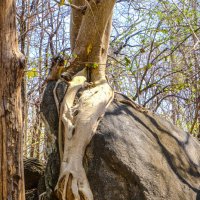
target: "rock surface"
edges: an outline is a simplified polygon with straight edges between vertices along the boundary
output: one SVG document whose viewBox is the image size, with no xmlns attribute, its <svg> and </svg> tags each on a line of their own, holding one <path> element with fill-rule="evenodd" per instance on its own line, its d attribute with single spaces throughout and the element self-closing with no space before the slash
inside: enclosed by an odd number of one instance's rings
<svg viewBox="0 0 200 200">
<path fill-rule="evenodd" d="M 37 188 L 40 178 L 43 176 L 44 172 L 44 166 L 38 159 L 34 158 L 26 158 L 28 159 L 24 159 L 24 169 L 25 185 L 25 189 L 28 190 L 32 189 Z"/>
<path fill-rule="evenodd" d="M 24 169 L 25 185 L 26 195 L 25 193 L 26 199 L 27 200 L 38 200 L 38 191 L 44 191 L 44 182 L 42 185 L 43 188 L 41 188 L 40 183 L 42 180 L 43 175 L 44 177 L 44 164 L 39 161 L 38 159 L 34 158 L 27 158 L 25 159 L 24 160 Z"/>
<path fill-rule="evenodd" d="M 95 200 L 190 200 L 200 200 L 200 144 L 196 139 L 176 127 L 169 122 L 151 113 L 139 108 L 123 95 L 116 94 L 113 102 L 108 108 L 104 117 L 100 123 L 97 131 L 86 151 L 84 161 L 84 165 Z M 58 122 L 56 110 L 52 93 L 55 83 L 50 81 L 46 89 L 41 107 L 42 112 L 50 126 L 50 129 L 55 136 L 57 135 L 57 126 Z M 59 170 L 59 157 L 57 153 L 57 144 L 55 144 L 46 168 L 45 177 L 47 192 L 47 199 L 56 199 L 53 195 L 53 189 L 57 181 Z M 58 87 L 64 88 L 63 85 Z"/>
<path fill-rule="evenodd" d="M 26 200 L 38 200 L 37 188 L 36 190 L 36 188 L 34 189 L 26 190 L 25 196 Z"/>
</svg>

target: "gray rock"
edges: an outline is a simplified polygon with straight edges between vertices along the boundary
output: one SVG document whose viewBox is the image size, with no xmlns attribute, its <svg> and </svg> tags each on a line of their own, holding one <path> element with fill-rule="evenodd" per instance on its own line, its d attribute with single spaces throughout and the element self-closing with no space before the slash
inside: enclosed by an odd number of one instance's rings
<svg viewBox="0 0 200 200">
<path fill-rule="evenodd" d="M 120 100 L 115 100 L 108 109 L 105 116 L 99 125 L 98 130 L 86 152 L 87 168 L 87 172 L 89 181 L 96 200 L 107 200 L 111 199 L 122 200 L 141 200 L 146 199 L 151 200 L 195 200 L 199 198 L 200 182 L 200 157 L 198 153 L 200 149 L 198 141 L 188 134 L 182 131 L 167 121 L 153 114 L 140 111 L 127 104 L 120 103 Z M 127 98 L 121 96 L 120 98 Z"/>
<path fill-rule="evenodd" d="M 33 189 L 29 190 L 26 190 L 25 196 L 26 200 L 38 200 L 37 189 Z"/>
<path fill-rule="evenodd" d="M 25 184 L 25 188 L 26 190 L 30 190 L 36 188 L 37 188 L 39 180 L 43 176 L 44 172 L 44 168 L 45 168 L 43 163 L 41 163 L 38 159 L 34 158 L 28 158 L 24 159 L 24 170 Z"/>
<path fill-rule="evenodd" d="M 84 161 L 84 165 L 95 200 L 188 200 L 200 200 L 200 144 L 195 138 L 179 129 L 166 120 L 156 115 L 134 106 L 125 96 L 116 94 L 115 99 L 112 104 L 108 108 L 104 117 L 100 123 L 97 131 L 86 151 Z M 46 185 L 53 189 L 57 180 L 58 176 L 59 163 L 58 155 L 56 151 L 51 155 L 47 167 L 46 173 L 45 177 L 51 177 L 46 180 Z M 42 104 L 43 113 L 55 135 L 57 135 L 55 125 L 57 120 L 53 113 L 50 116 L 46 110 L 51 109 L 47 102 L 45 104 L 45 97 Z M 52 91 L 48 89 L 49 99 L 51 99 Z M 50 86 L 46 88 L 54 88 Z M 44 105 L 48 105 L 46 108 Z"/>
</svg>

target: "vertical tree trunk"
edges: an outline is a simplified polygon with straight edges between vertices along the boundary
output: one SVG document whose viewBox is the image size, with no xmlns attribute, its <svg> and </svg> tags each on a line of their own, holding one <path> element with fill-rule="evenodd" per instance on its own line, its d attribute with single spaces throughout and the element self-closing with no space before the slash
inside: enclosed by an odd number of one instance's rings
<svg viewBox="0 0 200 200">
<path fill-rule="evenodd" d="M 22 114 L 23 124 L 24 142 L 24 156 L 27 157 L 27 147 L 26 143 L 27 139 L 27 127 L 28 119 L 27 121 L 28 116 L 27 111 L 28 113 L 27 100 L 27 89 L 26 87 L 27 83 L 26 76 L 24 76 L 22 80 L 21 92 L 22 96 Z M 25 18 L 26 6 L 26 2 L 24 1 L 22 1 L 22 9 L 21 14 L 19 20 L 19 26 L 20 24 L 19 30 L 20 38 L 19 36 L 20 46 L 20 50 L 25 56 L 26 41 L 27 33 L 26 35 L 27 27 L 27 23 Z M 27 66 L 25 66 L 25 71 L 27 68 Z"/>
<path fill-rule="evenodd" d="M 28 107 L 29 107 L 27 99 L 28 99 L 27 94 L 27 79 L 25 75 L 24 78 L 24 82 L 23 80 L 24 86 L 24 101 L 22 98 L 23 106 L 23 111 L 25 115 L 23 131 L 24 135 L 24 144 L 23 142 L 24 156 L 27 157 L 28 155 Z M 29 16 L 26 21 L 26 35 L 25 33 L 26 41 L 26 48 L 24 50 L 24 54 L 26 57 L 26 61 L 28 64 L 29 55 L 30 51 L 30 47 L 31 35 L 29 34 L 27 38 L 27 33 L 30 29 L 31 22 L 30 15 L 30 0 L 27 0 L 26 11 L 27 9 L 27 15 Z M 25 70 L 27 70 L 27 64 L 25 67 Z M 22 89 L 23 91 L 23 88 Z"/>
<path fill-rule="evenodd" d="M 193 49 L 194 63 L 194 73 L 193 71 L 195 94 L 195 106 L 194 117 L 190 131 L 192 133 L 193 133 L 195 128 L 196 130 L 196 134 L 197 136 L 200 135 L 200 100 L 200 96 L 199 79 L 200 75 L 199 74 L 199 70 L 200 66 L 198 60 L 198 51 L 195 50 L 197 49 Z M 196 24 L 198 24 L 197 9 L 197 1 L 195 0 L 193 1 L 192 2 L 192 6 L 194 13 L 194 17 L 193 22 Z M 193 33 L 193 44 L 194 46 L 198 44 L 198 40 L 197 38 Z"/>
<path fill-rule="evenodd" d="M 40 40 L 39 57 L 39 64 L 38 62 L 39 75 L 38 80 L 39 78 L 39 87 L 38 85 L 39 91 L 39 95 L 38 100 L 39 102 L 42 95 L 42 60 L 43 62 L 42 55 L 42 49 L 44 36 L 43 21 L 41 23 L 41 27 L 42 29 L 40 35 Z M 36 133 L 35 138 L 36 136 L 36 142 L 35 146 L 36 152 L 36 156 L 39 160 L 40 154 L 39 150 L 40 148 L 41 142 L 40 137 L 41 139 L 41 125 L 40 110 L 40 106 L 39 108 L 37 104 L 36 107 L 37 105 L 36 112 L 36 119 L 37 117 L 36 122 L 37 122 L 36 125 L 36 130 L 35 128 Z M 42 19 L 43 17 L 43 13 L 45 12 L 42 12 Z"/>
<path fill-rule="evenodd" d="M 31 141 L 30 156 L 30 157 L 34 157 L 35 148 L 36 138 L 37 124 L 37 119 L 34 125 L 33 130 L 31 132 L 31 138 L 32 136 Z"/>
<path fill-rule="evenodd" d="M 26 6 L 25 1 L 22 1 L 22 5 L 21 3 L 22 9 L 21 14 L 19 18 L 19 41 L 20 51 L 25 55 L 26 36 L 26 23 L 25 16 Z M 22 118 L 24 123 L 28 120 L 26 120 L 27 116 L 27 110 L 26 103 L 27 99 L 26 94 L 26 77 L 24 76 L 22 80 L 21 92 L 22 96 Z M 24 127 L 24 134 L 26 134 L 25 129 Z M 27 126 L 24 124 L 23 127 Z"/>
<path fill-rule="evenodd" d="M 171 100 L 172 112 L 171 110 L 172 115 L 171 113 L 171 118 L 173 122 L 173 124 L 176 124 L 178 119 L 177 114 L 177 102 L 176 97 L 172 97 Z M 170 55 L 171 67 L 171 71 L 176 70 L 175 68 L 176 64 L 175 62 L 174 55 Z M 176 85 L 177 81 L 177 75 L 172 74 L 171 76 L 171 80 L 170 81 L 172 86 L 174 87 Z M 173 91 L 172 94 L 173 96 Z"/>
<path fill-rule="evenodd" d="M 23 76 L 24 66 L 22 54 L 19 52 L 16 31 L 16 19 L 15 15 L 16 13 L 15 0 L 0 0 L 0 73 L 0 141 L 0 200 L 9 200 L 13 199 L 18 200 L 24 200 L 24 186 L 22 154 L 22 123 L 21 88 L 21 84 Z"/>
<path fill-rule="evenodd" d="M 74 57 L 70 60 L 70 65 L 62 75 L 68 82 L 69 85 L 60 107 L 59 118 L 59 127 L 58 140 L 61 163 L 59 176 L 57 184 L 55 188 L 55 193 L 60 200 L 80 200 L 82 199 L 93 200 L 93 195 L 88 182 L 82 162 L 86 147 L 89 143 L 97 128 L 100 119 L 104 114 L 105 110 L 113 98 L 113 92 L 107 82 L 105 75 L 105 71 L 108 51 L 112 20 L 112 14 L 115 0 L 79 1 L 75 0 L 71 2 L 76 6 L 79 6 L 80 9 L 72 11 L 70 37 L 71 35 L 71 46 Z M 83 93 L 77 102 L 75 100 L 77 92 L 81 89 L 83 89 Z M 93 87 L 91 89 L 86 82 L 92 82 Z M 59 106 L 57 103 L 57 107 L 59 111 Z M 84 8 L 85 6 L 85 10 L 79 11 Z M 78 112 L 74 112 L 76 109 Z"/>
</svg>

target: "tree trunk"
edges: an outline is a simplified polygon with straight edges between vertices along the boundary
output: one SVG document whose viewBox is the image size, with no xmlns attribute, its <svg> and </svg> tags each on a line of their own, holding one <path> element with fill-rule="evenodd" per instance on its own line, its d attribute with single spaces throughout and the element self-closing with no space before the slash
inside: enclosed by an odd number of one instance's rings
<svg viewBox="0 0 200 200">
<path fill-rule="evenodd" d="M 56 84 L 54 91 L 54 96 L 59 116 L 58 142 L 61 164 L 60 169 L 60 173 L 57 184 L 55 188 L 55 193 L 59 200 L 83 200 L 81 199 L 93 200 L 93 195 L 89 185 L 82 161 L 85 153 L 86 148 L 95 133 L 96 129 L 101 118 L 104 114 L 107 107 L 113 99 L 114 94 L 111 88 L 108 84 L 105 76 L 105 72 L 112 20 L 112 14 L 115 0 L 77 1 L 79 0 L 73 0 L 72 4 L 79 8 L 72 11 L 70 32 L 71 36 L 71 46 L 73 58 L 69 61 L 70 65 L 66 69 L 62 76 L 68 83 L 68 88 L 61 104 L 59 106 L 56 90 L 57 86 L 60 81 Z M 82 94 L 77 95 L 80 90 L 82 90 Z"/>
<path fill-rule="evenodd" d="M 24 156 L 27 157 L 27 136 L 28 116 L 27 95 L 27 80 L 25 75 L 22 80 L 21 95 L 22 93 L 22 113 L 23 125 L 24 141 L 24 145 L 23 143 L 24 149 Z M 26 35 L 28 29 L 27 28 L 27 22 L 25 18 L 26 6 L 26 2 L 24 1 L 22 1 L 22 9 L 21 14 L 19 18 L 19 32 L 20 36 L 19 37 L 20 45 L 20 50 L 25 56 L 26 43 L 27 33 Z M 25 66 L 25 70 L 27 70 L 27 66 Z M 30 18 L 26 19 L 29 20 L 29 19 Z"/>
<path fill-rule="evenodd" d="M 24 70 L 24 58 L 18 49 L 18 46 L 16 30 L 16 9 L 15 0 L 0 0 L 0 69 L 0 138 L 0 200 L 9 200 L 13 199 L 18 200 L 24 200 L 24 185 L 22 153 L 22 116 L 21 93 L 21 86 Z"/>
</svg>

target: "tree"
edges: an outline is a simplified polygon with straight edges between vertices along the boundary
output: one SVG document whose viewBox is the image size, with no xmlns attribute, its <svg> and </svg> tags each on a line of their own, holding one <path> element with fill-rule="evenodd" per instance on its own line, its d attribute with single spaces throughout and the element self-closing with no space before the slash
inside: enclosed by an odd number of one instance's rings
<svg viewBox="0 0 200 200">
<path fill-rule="evenodd" d="M 112 69 L 113 87 L 128 95 L 138 102 L 169 118 L 170 114 L 174 119 L 174 123 L 195 134 L 199 133 L 199 73 L 198 57 L 199 51 L 199 18 L 197 14 L 199 6 L 196 0 L 192 2 L 182 1 L 145 1 L 139 2 L 118 0 L 120 6 L 116 8 L 117 12 L 113 25 L 114 29 L 111 42 L 112 50 L 109 56 L 108 66 Z M 29 57 L 29 62 L 27 66 L 27 76 L 33 77 L 27 81 L 29 86 L 31 81 L 31 90 L 28 86 L 28 94 L 35 93 L 35 99 L 30 95 L 37 112 L 42 92 L 42 78 L 48 69 L 48 64 L 51 57 L 55 55 L 63 48 L 68 47 L 68 36 L 65 31 L 67 21 L 63 14 L 68 15 L 65 9 L 57 5 L 66 5 L 72 7 L 71 34 L 71 50 L 72 54 L 66 73 L 62 75 L 69 83 L 70 87 L 61 108 L 60 117 L 60 153 L 63 158 L 63 147 L 65 156 L 74 162 L 74 158 L 77 153 L 72 147 L 65 148 L 61 141 L 65 138 L 64 129 L 69 136 L 64 143 L 77 144 L 69 138 L 74 137 L 78 131 L 77 123 L 87 117 L 82 114 L 87 111 L 84 96 L 88 95 L 89 89 L 97 94 L 91 102 L 99 105 L 102 100 L 96 96 L 101 95 L 98 87 L 107 88 L 109 95 L 102 106 L 98 107 L 101 112 L 89 108 L 88 117 L 94 117 L 93 123 L 97 126 L 99 116 L 104 113 L 105 107 L 112 98 L 112 92 L 106 83 L 105 74 L 105 67 L 107 56 L 107 50 L 111 20 L 109 20 L 115 1 L 105 2 L 101 0 L 91 2 L 80 0 L 69 1 L 69 3 L 46 0 L 36 1 L 24 1 L 18 0 L 19 6 L 21 4 L 21 13 L 18 17 L 19 23 L 21 51 Z M 3 129 L 5 122 L 9 121 L 6 133 L 1 130 L 2 139 L 0 152 L 19 152 L 12 147 L 21 140 L 19 134 L 10 134 L 9 129 L 13 129 L 15 133 L 20 133 L 21 125 L 18 130 L 10 121 L 20 121 L 15 116 L 14 108 L 21 115 L 18 111 L 17 104 L 12 102 L 20 102 L 19 94 L 23 64 L 20 60 L 21 55 L 18 53 L 15 30 L 13 32 L 14 17 L 13 12 L 10 19 L 4 18 L 14 3 L 10 2 L 8 6 L 5 2 L 1 4 L 1 10 L 5 10 L 1 15 L 1 53 L 2 78 L 1 83 L 1 129 Z M 58 196 L 63 194 L 63 184 L 70 183 L 73 176 L 61 175 L 57 186 Z M 38 147 L 32 146 L 39 152 L 41 135 L 37 125 L 33 126 L 33 136 L 37 136 L 37 141 L 32 143 Z M 73 104 L 78 104 L 72 106 L 75 94 L 80 88 L 84 91 L 79 102 L 75 100 Z M 2 178 L 0 192 L 5 194 L 5 183 Z M 24 109 L 24 118 L 31 118 L 31 124 L 34 117 L 25 114 L 26 109 Z M 32 115 L 38 120 L 39 111 Z M 7 138 L 11 141 L 8 145 L 4 142 Z M 83 180 L 88 189 L 86 176 Z M 6 160 L 5 156 L 1 155 L 1 161 Z M 84 152 L 85 144 L 79 151 Z M 34 48 L 39 48 L 39 58 L 37 58 L 38 51 Z M 89 140 L 83 144 L 89 143 L 90 138 L 84 138 Z M 84 109 L 80 111 L 82 102 Z M 35 66 L 39 66 L 38 73 Z M 70 150 L 70 155 L 65 153 Z M 63 169 L 68 165 L 63 164 Z M 84 176 L 84 171 L 79 174 Z M 33 105 L 29 102 L 29 108 Z M 91 113 L 97 113 L 95 117 Z M 30 39 L 32 34 L 34 40 Z M 37 74 L 39 76 L 37 84 Z M 9 99 L 5 104 L 5 99 Z M 79 162 L 79 167 L 83 163 Z M 172 80 L 173 76 L 177 79 Z"/>
<path fill-rule="evenodd" d="M 199 51 L 197 38 L 200 30 L 198 25 L 199 17 L 194 15 L 200 10 L 199 4 L 195 9 L 195 1 L 191 2 L 185 1 L 175 1 L 178 7 L 173 2 L 165 1 L 133 1 L 121 0 L 116 3 L 113 17 L 110 47 L 107 64 L 107 76 L 112 87 L 118 91 L 127 95 L 135 101 L 142 105 L 172 121 L 173 115 L 177 125 L 186 131 L 191 132 L 197 136 L 199 131 L 198 126 L 198 87 L 195 86 L 199 79 L 199 75 L 197 64 Z M 39 134 L 35 134 L 36 130 L 34 124 L 39 118 L 38 106 L 41 101 L 42 96 L 39 92 L 44 90 L 44 81 L 51 65 L 51 58 L 64 50 L 68 56 L 71 54 L 70 47 L 69 31 L 70 7 L 69 1 L 62 2 L 47 0 L 25 1 L 17 0 L 18 31 L 20 30 L 19 42 L 22 53 L 25 44 L 25 53 L 27 57 L 26 81 L 27 87 L 27 113 L 25 125 L 27 126 L 24 140 L 26 156 L 30 156 L 30 148 L 40 145 L 40 151 L 46 144 L 46 136 L 43 131 L 40 135 L 40 144 L 33 140 Z M 178 77 L 175 85 L 170 79 L 171 76 Z M 173 102 L 177 102 L 175 114 L 173 107 Z M 171 55 L 174 57 L 173 69 L 172 71 Z M 42 150 L 40 158 L 44 159 Z M 41 43 L 41 33 L 43 38 L 42 46 Z M 40 58 L 39 52 L 41 52 L 42 58 Z M 186 9 L 185 4 L 188 5 Z"/>
<path fill-rule="evenodd" d="M 24 59 L 23 55 L 19 52 L 18 47 L 18 40 L 16 32 L 16 9 L 15 0 L 1 0 L 0 3 L 0 49 L 0 71 L 1 69 L 0 78 L 0 146 L 0 200 L 7 199 L 24 200 L 24 180 L 23 175 L 22 134 L 22 116 L 21 93 L 21 84 L 24 72 Z"/>
<path fill-rule="evenodd" d="M 99 0 L 95 1 L 73 0 L 71 6 L 72 6 L 71 23 L 71 43 L 72 57 L 67 67 L 61 75 L 69 84 L 68 88 L 60 108 L 57 102 L 57 106 L 59 113 L 59 148 L 61 162 L 60 175 L 55 190 L 59 199 L 85 199 L 92 200 L 93 196 L 84 170 L 82 162 L 86 147 L 89 143 L 96 130 L 99 121 L 104 113 L 106 108 L 113 99 L 113 92 L 106 79 L 105 73 L 112 20 L 112 14 L 115 0 Z M 81 88 L 82 90 L 82 94 L 78 101 L 76 98 L 77 94 Z M 55 94 L 55 101 L 58 102 L 57 98 Z"/>
</svg>

